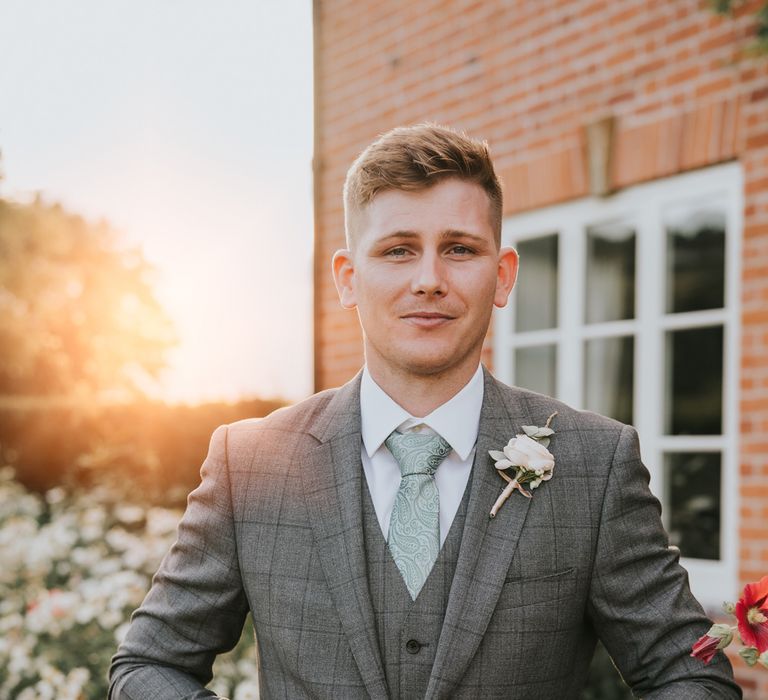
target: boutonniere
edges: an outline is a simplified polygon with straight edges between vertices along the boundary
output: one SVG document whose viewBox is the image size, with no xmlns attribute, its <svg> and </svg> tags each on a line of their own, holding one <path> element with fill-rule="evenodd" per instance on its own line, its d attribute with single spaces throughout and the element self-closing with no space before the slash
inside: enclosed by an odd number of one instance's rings
<svg viewBox="0 0 768 700">
<path fill-rule="evenodd" d="M 532 490 L 538 487 L 542 482 L 551 479 L 554 467 L 554 458 L 547 448 L 551 437 L 555 432 L 550 425 L 557 412 L 548 417 L 544 427 L 532 426 L 522 426 L 523 433 L 511 439 L 502 451 L 490 450 L 489 454 L 494 461 L 499 475 L 508 483 L 494 504 L 490 512 L 490 517 L 494 518 L 503 504 L 516 489 L 525 497 L 531 498 L 532 494 L 522 487 L 525 483 Z"/>
</svg>

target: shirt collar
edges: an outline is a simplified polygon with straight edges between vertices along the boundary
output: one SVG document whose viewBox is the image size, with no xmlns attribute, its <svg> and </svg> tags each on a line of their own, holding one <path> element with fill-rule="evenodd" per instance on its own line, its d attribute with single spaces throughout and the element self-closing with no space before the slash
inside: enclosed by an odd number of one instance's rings
<svg viewBox="0 0 768 700">
<path fill-rule="evenodd" d="M 467 459 L 476 442 L 483 399 L 484 381 L 482 366 L 478 368 L 470 380 L 459 392 L 424 418 L 417 418 L 411 415 L 391 398 L 376 383 L 365 366 L 363 370 L 360 391 L 362 439 L 367 455 L 372 457 L 392 431 L 406 423 L 408 427 L 419 424 L 424 424 L 443 437 L 463 460 Z"/>
</svg>

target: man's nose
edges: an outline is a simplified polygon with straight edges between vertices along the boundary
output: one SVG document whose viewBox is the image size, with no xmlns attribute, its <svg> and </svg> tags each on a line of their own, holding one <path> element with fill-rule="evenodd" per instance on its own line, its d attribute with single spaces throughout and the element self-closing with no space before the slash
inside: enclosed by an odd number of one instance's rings
<svg viewBox="0 0 768 700">
<path fill-rule="evenodd" d="M 445 266 L 439 255 L 431 253 L 424 253 L 418 261 L 412 280 L 412 292 L 416 294 L 434 294 L 441 295 L 447 293 L 447 284 L 445 272 Z"/>
</svg>

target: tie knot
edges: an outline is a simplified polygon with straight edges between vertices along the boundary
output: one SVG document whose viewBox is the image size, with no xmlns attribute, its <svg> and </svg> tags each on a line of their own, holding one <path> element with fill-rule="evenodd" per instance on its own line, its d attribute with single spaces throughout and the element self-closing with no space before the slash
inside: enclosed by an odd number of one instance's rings
<svg viewBox="0 0 768 700">
<path fill-rule="evenodd" d="M 415 433 L 400 433 L 393 431 L 384 442 L 392 454 L 399 465 L 402 477 L 418 474 L 433 476 L 441 463 L 451 451 L 451 446 L 440 435 L 426 435 Z"/>
</svg>

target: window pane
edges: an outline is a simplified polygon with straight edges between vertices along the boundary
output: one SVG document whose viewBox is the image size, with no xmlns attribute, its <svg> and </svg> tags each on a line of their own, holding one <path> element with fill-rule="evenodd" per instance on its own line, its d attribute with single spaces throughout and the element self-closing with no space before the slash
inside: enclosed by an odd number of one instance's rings
<svg viewBox="0 0 768 700">
<path fill-rule="evenodd" d="M 523 347 L 515 349 L 515 385 L 551 396 L 556 394 L 556 345 L 546 345 L 545 346 Z"/>
<path fill-rule="evenodd" d="M 633 368 L 634 336 L 592 339 L 585 342 L 585 407 L 589 410 L 612 417 L 625 423 L 632 423 L 633 415 Z"/>
<path fill-rule="evenodd" d="M 704 559 L 720 559 L 720 490 L 721 456 L 719 452 L 709 453 L 674 453 L 665 455 L 665 475 L 668 505 L 670 510 L 668 524 L 670 543 L 679 547 L 683 556 Z"/>
<path fill-rule="evenodd" d="M 665 429 L 668 434 L 722 434 L 723 333 L 723 326 L 667 331 L 666 346 L 666 412 Z"/>
<path fill-rule="evenodd" d="M 722 308 L 724 304 L 725 258 L 725 214 L 719 209 L 702 210 L 667 217 L 666 227 L 667 233 L 667 312 L 673 313 L 715 308 Z"/>
<path fill-rule="evenodd" d="M 546 236 L 522 241 L 516 246 L 520 257 L 520 265 L 515 293 L 515 331 L 528 331 L 555 328 L 557 324 L 557 284 L 558 262 L 558 234 Z"/>
<path fill-rule="evenodd" d="M 635 318 L 635 231 L 630 227 L 618 223 L 608 225 L 594 226 L 587 229 L 585 318 L 587 323 L 595 323 Z"/>
</svg>

